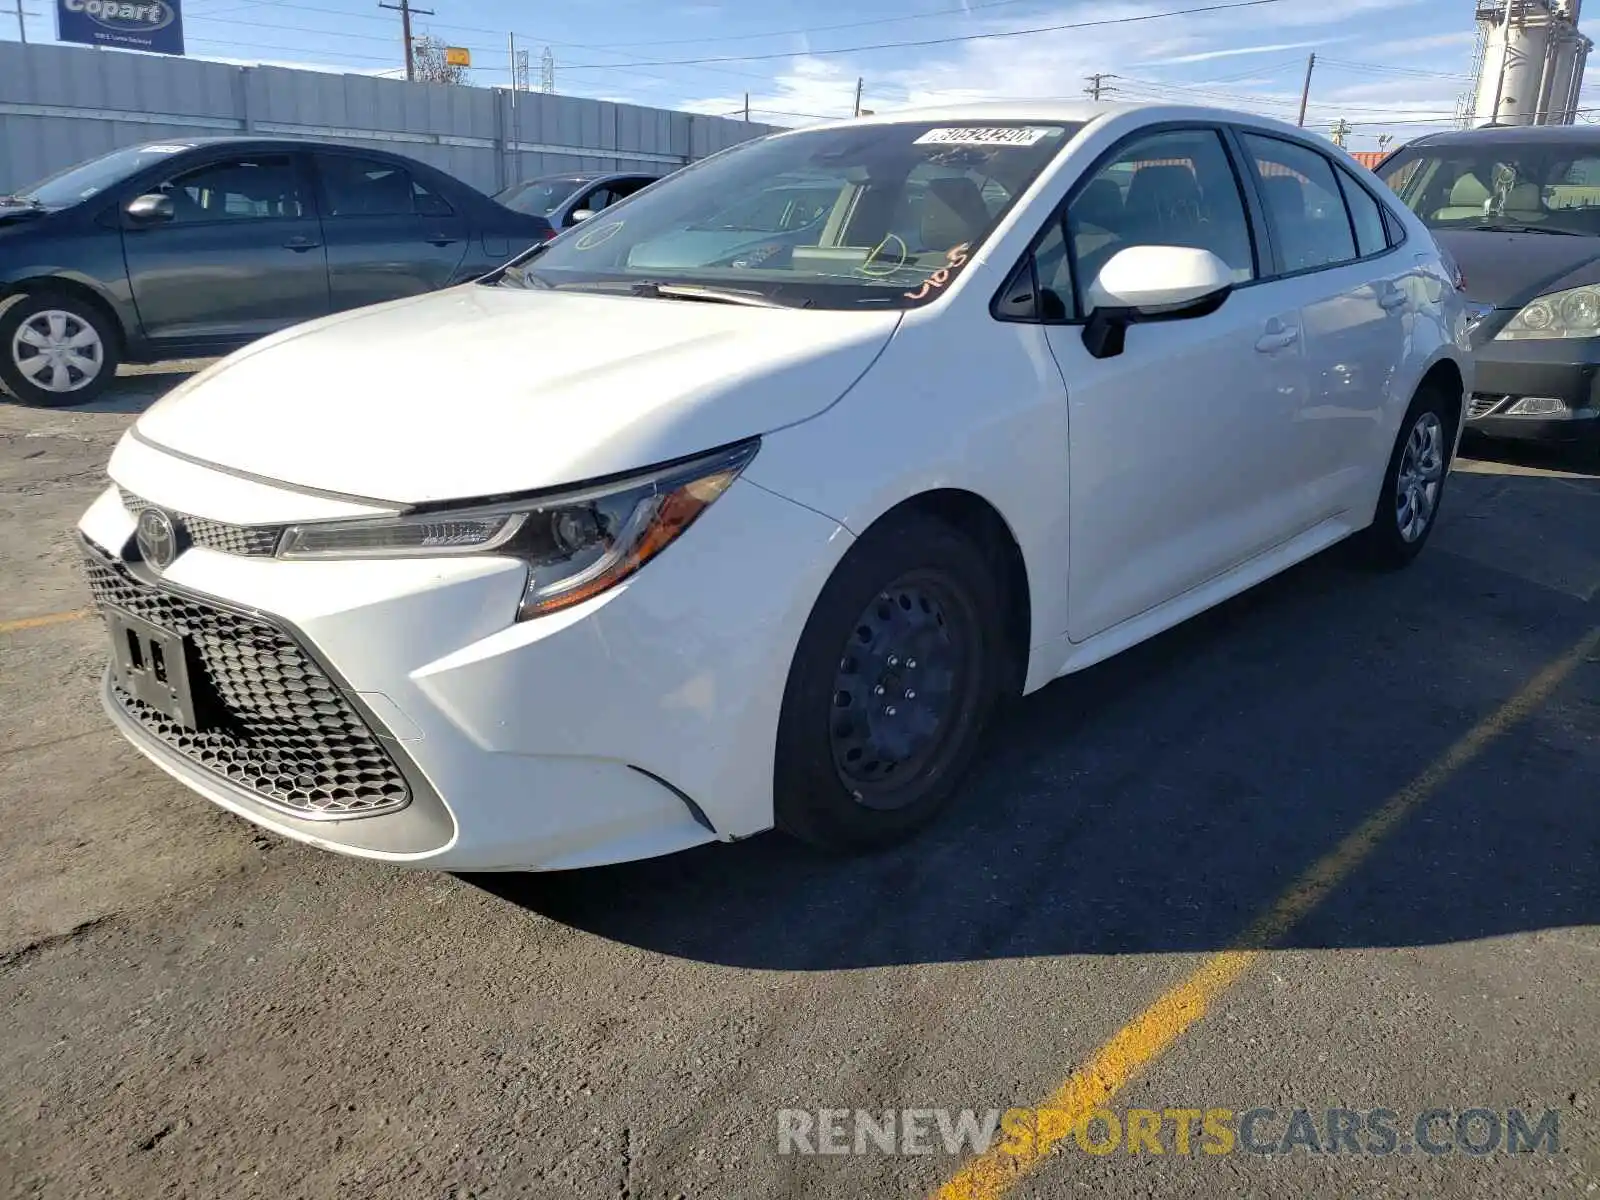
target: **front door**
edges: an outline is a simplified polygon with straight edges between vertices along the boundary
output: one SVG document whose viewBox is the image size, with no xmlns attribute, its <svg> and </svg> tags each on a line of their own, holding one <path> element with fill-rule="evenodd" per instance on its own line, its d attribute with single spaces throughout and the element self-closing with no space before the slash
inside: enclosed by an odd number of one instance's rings
<svg viewBox="0 0 1600 1200">
<path fill-rule="evenodd" d="M 321 183 L 323 226 L 327 239 L 332 307 L 339 311 L 438 290 L 454 282 L 468 251 L 469 223 L 437 188 L 428 186 L 397 160 L 321 151 L 314 156 Z"/>
<path fill-rule="evenodd" d="M 1273 283 L 1262 281 L 1244 199 L 1229 155 L 1216 129 L 1168 130 L 1139 137 L 1075 191 L 1065 214 L 1076 296 L 1068 300 L 1080 322 L 1051 325 L 1048 336 L 1067 386 L 1070 429 L 1069 635 L 1080 642 L 1193 589 L 1289 537 L 1280 500 L 1291 479 L 1284 461 L 1294 443 L 1306 382 L 1299 314 Z M 1081 318 L 1089 283 L 1116 252 L 1136 245 L 1171 245 L 1209 249 L 1231 267 L 1238 286 L 1218 311 L 1201 318 L 1131 326 L 1123 354 L 1098 360 L 1085 348 Z"/>
<path fill-rule="evenodd" d="M 142 225 L 124 221 L 123 246 L 132 294 L 146 337 L 158 345 L 203 347 L 239 344 L 299 322 L 329 313 L 328 273 L 321 229 L 297 156 L 286 153 L 234 154 L 177 171 L 171 178 L 142 191 L 164 193 L 174 202 L 172 219 Z"/>
</svg>

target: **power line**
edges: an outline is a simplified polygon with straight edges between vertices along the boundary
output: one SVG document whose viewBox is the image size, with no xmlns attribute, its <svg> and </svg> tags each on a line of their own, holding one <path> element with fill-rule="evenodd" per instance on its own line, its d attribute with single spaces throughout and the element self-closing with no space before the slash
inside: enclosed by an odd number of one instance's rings
<svg viewBox="0 0 1600 1200">
<path fill-rule="evenodd" d="M 1216 3 L 1176 10 L 1130 16 L 1064 23 L 1019 30 L 999 31 L 924 39 L 906 40 L 806 51 L 804 57 L 814 58 L 878 50 L 919 48 L 1023 37 L 1058 31 L 1138 23 L 1175 17 L 1249 8 L 1288 2 L 1290 0 L 1231 0 L 1225 3 Z M 765 61 L 800 57 L 795 51 L 670 60 L 643 60 L 631 66 L 692 66 L 713 63 Z"/>
<path fill-rule="evenodd" d="M 1387 64 L 1357 62 L 1323 57 L 1318 61 L 1329 66 L 1361 72 L 1445 79 L 1456 81 L 1470 80 L 1473 76 L 1456 73 L 1447 73 Z"/>
</svg>

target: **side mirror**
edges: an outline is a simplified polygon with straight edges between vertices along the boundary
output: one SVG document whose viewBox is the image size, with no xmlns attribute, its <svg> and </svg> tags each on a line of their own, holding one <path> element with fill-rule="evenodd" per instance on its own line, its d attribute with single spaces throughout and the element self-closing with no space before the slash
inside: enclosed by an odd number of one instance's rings
<svg viewBox="0 0 1600 1200">
<path fill-rule="evenodd" d="M 574 224 L 590 219 L 594 215 L 594 211 L 586 208 L 580 208 L 572 212 L 569 217 L 569 221 Z"/>
<path fill-rule="evenodd" d="M 1095 358 L 1109 358 L 1124 352 L 1126 328 L 1134 324 L 1197 318 L 1217 311 L 1234 288 L 1233 273 L 1222 260 L 1209 250 L 1171 246 L 1135 246 L 1119 252 L 1107 262 L 1089 288 L 1086 297 L 1090 312 L 1083 334 L 1086 347 Z"/>
<path fill-rule="evenodd" d="M 151 224 L 173 220 L 175 216 L 175 206 L 170 196 L 158 193 L 151 193 L 137 197 L 128 204 L 125 211 L 130 220 L 143 224 Z"/>
</svg>

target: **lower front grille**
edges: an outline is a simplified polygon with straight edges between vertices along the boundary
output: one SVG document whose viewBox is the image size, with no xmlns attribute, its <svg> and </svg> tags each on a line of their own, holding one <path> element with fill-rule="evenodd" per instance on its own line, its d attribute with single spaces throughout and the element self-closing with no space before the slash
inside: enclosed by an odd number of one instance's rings
<svg viewBox="0 0 1600 1200">
<path fill-rule="evenodd" d="M 398 810 L 410 803 L 410 788 L 394 760 L 344 694 L 289 634 L 264 620 L 135 579 L 123 564 L 89 551 L 85 552 L 88 583 L 97 605 L 114 607 L 187 638 L 199 662 L 191 672 L 197 707 L 210 711 L 202 730 L 187 729 L 113 684 L 113 699 L 146 733 L 194 764 L 250 792 L 264 804 L 302 818 L 325 819 L 373 816 Z"/>
<path fill-rule="evenodd" d="M 1493 412 L 1511 397 L 1504 395 L 1474 394 L 1471 398 L 1468 409 L 1468 419 L 1476 419 L 1484 417 Z"/>
</svg>

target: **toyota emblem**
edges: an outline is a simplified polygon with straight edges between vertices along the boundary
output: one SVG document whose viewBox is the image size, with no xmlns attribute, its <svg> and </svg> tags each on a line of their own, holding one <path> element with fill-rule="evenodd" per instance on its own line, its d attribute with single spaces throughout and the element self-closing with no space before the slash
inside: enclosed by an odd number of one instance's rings
<svg viewBox="0 0 1600 1200">
<path fill-rule="evenodd" d="M 136 542 L 141 556 L 146 563 L 159 570 L 165 570 L 174 560 L 180 550 L 177 531 L 171 518 L 159 508 L 150 507 L 143 510 L 138 518 L 136 532 Z"/>
</svg>

